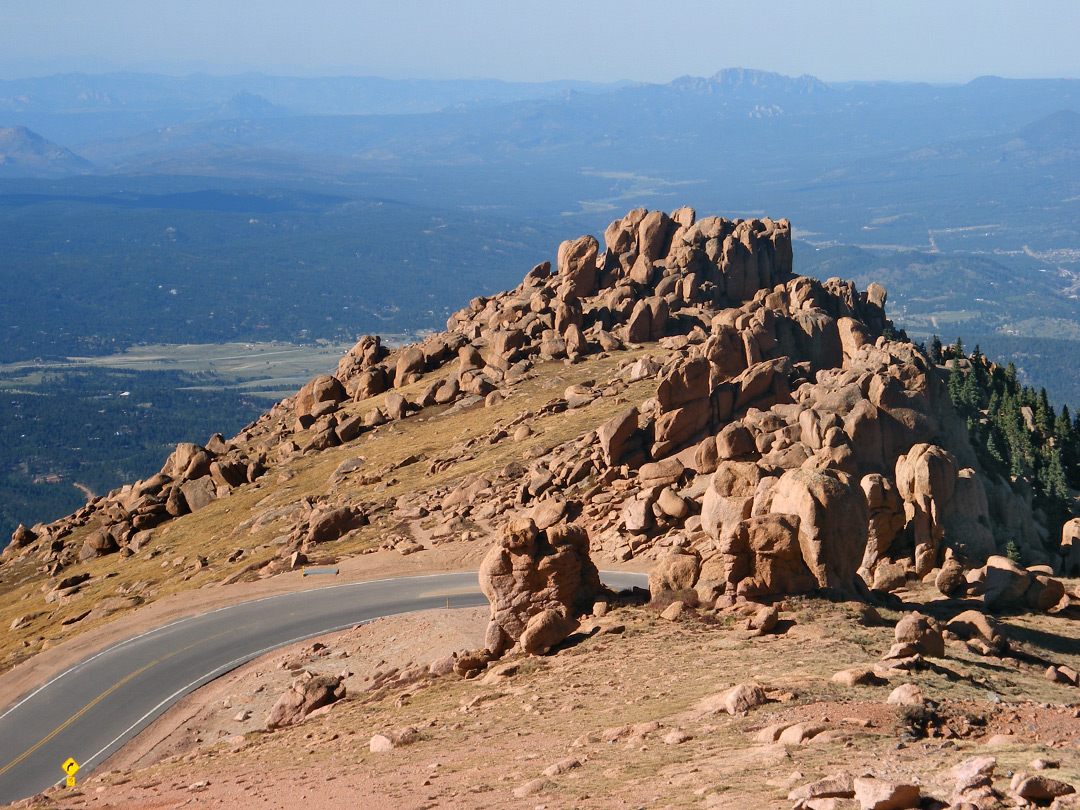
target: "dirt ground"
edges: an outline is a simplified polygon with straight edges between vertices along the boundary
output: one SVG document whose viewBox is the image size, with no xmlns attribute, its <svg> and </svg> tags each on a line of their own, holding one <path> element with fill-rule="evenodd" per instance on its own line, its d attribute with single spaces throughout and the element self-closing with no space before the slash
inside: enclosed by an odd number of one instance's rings
<svg viewBox="0 0 1080 810">
<path fill-rule="evenodd" d="M 379 674 L 394 670 L 403 671 L 419 663 L 425 663 L 463 649 L 482 647 L 488 614 L 487 607 L 425 612 L 377 620 L 343 632 L 329 634 L 286 647 L 253 661 L 184 698 L 129 744 L 102 765 L 100 771 L 127 771 L 216 744 L 219 740 L 263 728 L 265 720 L 277 699 L 302 671 L 317 675 L 345 675 L 348 689 L 367 689 Z"/>
<path fill-rule="evenodd" d="M 198 590 L 196 599 L 188 592 L 163 597 L 103 626 L 84 632 L 61 644 L 42 651 L 0 676 L 0 695 L 4 695 L 3 706 L 86 657 L 114 643 L 183 617 L 199 614 L 220 607 L 283 593 L 327 586 L 326 577 L 304 577 L 299 570 L 252 582 L 240 582 L 221 588 Z M 336 565 L 340 573 L 333 579 L 333 583 L 368 581 L 394 577 L 477 569 L 487 545 L 454 543 L 427 549 L 421 554 L 405 556 L 389 551 L 342 558 Z M 607 564 L 606 568 L 642 572 L 647 571 L 651 561 L 636 560 L 629 563 Z"/>
<path fill-rule="evenodd" d="M 86 657 L 114 643 L 183 617 L 195 615 L 227 605 L 239 603 L 282 593 L 326 586 L 328 577 L 304 577 L 300 571 L 293 571 L 253 582 L 239 582 L 225 587 L 199 590 L 195 599 L 191 591 L 165 596 L 100 627 L 82 633 L 61 644 L 44 650 L 0 676 L 0 695 L 14 699 Z M 465 570 L 476 570 L 486 548 L 463 544 L 450 544 L 407 557 L 390 551 L 342 558 L 336 565 L 341 573 L 333 578 L 333 583 L 367 581 L 393 577 Z"/>
<path fill-rule="evenodd" d="M 996 757 L 995 788 L 1006 790 L 1013 773 L 1049 763 L 1051 777 L 1080 786 L 1080 688 L 1051 682 L 1043 675 L 1048 663 L 1079 665 L 1075 617 L 1020 616 L 1003 619 L 1011 649 L 1000 657 L 983 655 L 956 639 L 947 644 L 945 658 L 929 659 L 910 671 L 885 671 L 875 686 L 844 686 L 830 679 L 837 670 L 877 663 L 894 641 L 893 624 L 916 606 L 945 617 L 960 606 L 927 602 L 928 592 L 901 593 L 906 603 L 898 610 L 878 609 L 883 622 L 867 624 L 867 612 L 857 605 L 801 597 L 783 602 L 778 632 L 758 637 L 746 629 L 748 605 L 712 612 L 687 611 L 676 621 L 664 620 L 656 607 L 626 605 L 586 622 L 577 636 L 548 656 L 505 659 L 474 680 L 431 674 L 405 684 L 376 686 L 376 676 L 480 643 L 487 610 L 440 611 L 383 619 L 347 632 L 273 653 L 201 691 L 79 787 L 32 802 L 34 807 L 139 808 L 207 807 L 252 808 L 554 808 L 792 808 L 791 789 L 840 771 L 916 783 L 924 795 L 947 800 L 954 784 L 947 770 L 977 753 Z M 348 695 L 327 713 L 275 732 L 263 731 L 265 714 L 292 677 L 288 665 L 321 674 L 348 671 Z M 769 701 L 734 717 L 720 709 L 719 695 L 743 682 L 759 684 Z M 918 707 L 888 705 L 891 690 L 903 683 L 916 684 L 927 700 Z M 821 732 L 801 742 L 774 742 L 767 732 L 800 722 Z M 415 740 L 383 752 L 372 752 L 370 742 L 375 734 Z"/>
</svg>

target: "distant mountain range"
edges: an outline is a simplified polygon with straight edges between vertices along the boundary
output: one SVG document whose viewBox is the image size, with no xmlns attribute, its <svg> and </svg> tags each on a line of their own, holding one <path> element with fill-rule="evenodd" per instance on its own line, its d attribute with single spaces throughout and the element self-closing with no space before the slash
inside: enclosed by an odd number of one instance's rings
<svg viewBox="0 0 1080 810">
<path fill-rule="evenodd" d="M 426 113 L 457 106 L 481 106 L 552 97 L 569 92 L 605 92 L 621 85 L 573 81 L 519 83 L 490 80 L 396 80 L 377 77 L 333 77 L 311 78 L 269 76 L 253 73 L 230 76 L 195 75 L 180 77 L 153 74 L 119 73 L 94 75 L 75 73 L 34 78 L 0 81 L 0 124 L 21 123 L 61 143 L 75 146 L 105 138 L 114 138 L 214 117 L 239 96 L 238 118 L 252 117 L 252 107 L 244 108 L 246 95 L 257 96 L 289 115 L 385 115 Z"/>
<path fill-rule="evenodd" d="M 79 153 L 102 171 L 186 171 L 204 169 L 208 154 L 234 153 L 332 156 L 357 171 L 408 165 L 494 165 L 508 161 L 559 162 L 568 170 L 676 172 L 680 181 L 711 179 L 709 162 L 735 159 L 762 172 L 781 170 L 785 179 L 811 182 L 833 172 L 853 171 L 864 160 L 888 159 L 897 171 L 932 167 L 935 160 L 981 160 L 998 149 L 1002 160 L 1030 161 L 1033 155 L 1017 151 L 1026 143 L 1040 161 L 1069 159 L 1069 150 L 1045 150 L 1039 138 L 1075 139 L 1076 121 L 1068 113 L 1080 114 L 1080 82 L 1073 80 L 1012 80 L 988 77 L 960 85 L 877 83 L 827 84 L 811 76 L 792 77 L 746 69 L 726 69 L 708 78 L 682 77 L 666 84 L 601 85 L 578 82 L 520 84 L 485 81 L 390 80 L 374 78 L 301 79 L 258 75 L 170 77 L 138 74 L 72 75 L 0 82 L 0 123 L 24 126 Z M 997 144 L 993 138 L 1016 132 L 1021 142 Z M 1052 114 L 1058 118 L 1035 126 L 1031 123 Z M 218 159 L 214 171 L 229 171 Z"/>
<path fill-rule="evenodd" d="M 0 235 L 40 234 L 38 243 L 10 242 L 37 275 L 27 295 L 41 295 L 38 310 L 52 312 L 43 284 L 83 278 L 87 268 L 109 265 L 124 297 L 136 294 L 152 272 L 161 276 L 148 293 L 179 286 L 173 277 L 201 278 L 201 296 L 173 303 L 185 320 L 150 324 L 162 340 L 215 336 L 261 322 L 277 337 L 338 337 L 349 330 L 431 328 L 459 301 L 432 300 L 418 309 L 411 291 L 500 289 L 499 261 L 462 263 L 447 240 L 436 248 L 410 235 L 409 211 L 416 207 L 470 234 L 519 234 L 507 248 L 520 256 L 542 228 L 601 233 L 615 213 L 632 207 L 667 208 L 676 200 L 736 217 L 785 216 L 793 222 L 797 248 L 811 267 L 859 279 L 887 278 L 901 323 L 923 333 L 1080 339 L 1080 81 L 980 78 L 962 85 L 835 83 L 745 69 L 725 69 L 709 77 L 681 77 L 665 84 L 511 83 L 496 82 L 242 76 L 68 75 L 0 83 L 0 125 L 15 125 L 21 146 L 6 149 L 0 204 Z M 390 271 L 387 285 L 348 275 L 367 297 L 309 323 L 278 307 L 281 284 L 297 285 L 293 267 L 304 263 L 304 298 L 337 304 L 337 272 L 353 273 L 363 244 L 368 256 L 387 248 L 363 273 Z M 42 318 L 25 307 L 11 316 L 22 324 L 0 340 L 33 357 L 83 338 L 33 329 Z M 63 272 L 50 242 L 60 231 L 93 234 L 104 210 L 126 213 L 96 241 L 65 249 Z M 357 234 L 381 204 L 402 214 L 394 227 L 416 253 L 385 245 L 387 231 Z M 77 302 L 83 322 L 97 324 L 98 291 L 96 286 Z M 447 259 L 471 274 L 466 285 L 446 278 Z M 225 229 L 220 211 L 229 210 L 246 229 Z M 251 294 L 260 302 L 240 307 L 258 316 L 233 312 Z M 129 326 L 121 340 L 137 339 L 140 327 Z M 248 280 L 261 267 L 266 288 Z M 243 250 L 220 249 L 239 237 Z"/>
</svg>

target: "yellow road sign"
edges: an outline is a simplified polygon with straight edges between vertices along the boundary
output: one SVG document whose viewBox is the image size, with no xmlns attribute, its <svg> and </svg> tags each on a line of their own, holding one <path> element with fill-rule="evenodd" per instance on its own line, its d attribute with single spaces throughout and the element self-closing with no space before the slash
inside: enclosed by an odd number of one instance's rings
<svg viewBox="0 0 1080 810">
<path fill-rule="evenodd" d="M 66 779 L 66 787 L 75 787 L 76 783 L 75 776 L 69 775 Z"/>
<path fill-rule="evenodd" d="M 72 779 L 78 771 L 80 767 L 78 763 L 72 758 L 68 758 L 61 766 L 63 771 Z"/>
</svg>

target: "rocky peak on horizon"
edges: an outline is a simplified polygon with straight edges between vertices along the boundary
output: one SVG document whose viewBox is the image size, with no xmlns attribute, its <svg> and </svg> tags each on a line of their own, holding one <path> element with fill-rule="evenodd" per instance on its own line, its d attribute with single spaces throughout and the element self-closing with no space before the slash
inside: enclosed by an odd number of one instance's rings
<svg viewBox="0 0 1080 810">
<path fill-rule="evenodd" d="M 9 176 L 30 175 L 34 176 L 77 173 L 91 169 L 90 163 L 70 150 L 51 141 L 24 126 L 18 125 L 0 129 L 0 173 Z"/>
<path fill-rule="evenodd" d="M 263 96 L 246 91 L 241 91 L 234 94 L 224 102 L 210 117 L 216 120 L 255 119 L 279 117 L 286 113 L 285 109 L 271 102 Z"/>
<path fill-rule="evenodd" d="M 672 82 L 684 89 L 701 89 L 708 87 L 737 92 L 796 94 L 804 95 L 815 93 L 830 92 L 828 85 L 816 77 L 808 74 L 803 74 L 797 77 L 779 73 L 745 68 L 724 68 L 708 78 L 682 77 Z"/>
</svg>

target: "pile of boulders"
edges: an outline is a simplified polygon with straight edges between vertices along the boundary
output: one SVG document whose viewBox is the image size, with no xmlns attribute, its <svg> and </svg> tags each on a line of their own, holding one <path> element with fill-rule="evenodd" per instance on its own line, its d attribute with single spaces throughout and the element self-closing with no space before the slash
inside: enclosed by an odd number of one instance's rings
<svg viewBox="0 0 1080 810">
<path fill-rule="evenodd" d="M 265 721 L 266 730 L 273 730 L 302 722 L 320 709 L 330 706 L 346 696 L 346 688 L 341 675 L 317 675 L 304 671 L 295 678 L 290 686 L 279 698 L 272 708 Z"/>
<path fill-rule="evenodd" d="M 31 529 L 19 525 L 3 554 L 21 557 L 35 554 L 53 576 L 72 563 L 119 552 L 124 557 L 139 551 L 148 541 L 154 528 L 171 519 L 200 509 L 237 488 L 257 480 L 267 469 L 265 455 L 250 456 L 235 440 L 229 442 L 216 433 L 205 446 L 189 443 L 179 443 L 159 473 L 146 480 L 123 486 L 105 496 L 96 498 L 74 514 L 48 524 L 41 524 Z M 93 526 L 80 543 L 72 544 L 67 540 L 74 530 L 87 525 Z"/>
<path fill-rule="evenodd" d="M 1035 565 L 1025 568 L 1010 558 L 999 555 L 990 555 L 982 566 L 967 569 L 950 554 L 934 579 L 938 589 L 945 596 L 960 598 L 981 597 L 988 608 L 995 610 L 1024 610 L 1049 611 L 1070 602 L 1064 584 L 1053 576 L 1054 570 L 1048 565 Z"/>
<path fill-rule="evenodd" d="M 976 756 L 967 759 L 941 774 L 940 781 L 954 786 L 946 801 L 935 800 L 924 794 L 919 782 L 876 776 L 871 771 L 859 776 L 845 771 L 796 787 L 788 796 L 796 810 L 839 806 L 837 800 L 854 800 L 862 810 L 907 810 L 927 806 L 927 802 L 944 810 L 977 810 L 1010 806 L 1033 806 L 1074 807 L 1074 802 L 1062 803 L 1076 794 L 1075 787 L 1065 782 L 1048 776 L 1044 771 L 1058 767 L 1058 763 L 1041 759 L 1033 761 L 1031 771 L 1021 770 L 1012 773 L 1007 786 L 995 784 L 996 757 Z"/>
<path fill-rule="evenodd" d="M 345 535 L 387 508 L 406 522 L 426 518 L 440 527 L 439 541 L 456 536 L 466 520 L 484 528 L 522 509 L 563 510 L 557 521 L 578 523 L 592 548 L 621 560 L 683 548 L 698 555 L 701 591 L 733 597 L 834 589 L 865 596 L 867 588 L 888 591 L 941 569 L 942 582 L 962 596 L 980 593 L 992 608 L 1020 605 L 1049 609 L 1063 598 L 1053 570 L 1080 564 L 1079 522 L 1060 546 L 1040 534 L 1023 494 L 980 473 L 964 427 L 953 411 L 937 370 L 916 346 L 888 335 L 884 288 L 794 276 L 788 221 L 703 219 L 686 207 L 670 213 L 636 210 L 610 224 L 602 244 L 590 235 L 561 244 L 555 269 L 547 262 L 535 266 L 516 289 L 476 299 L 448 320 L 447 331 L 395 350 L 365 336 L 341 360 L 335 374 L 319 376 L 226 442 L 217 437 L 206 448 L 181 444 L 159 476 L 115 493 L 52 525 L 17 530 L 12 549 L 38 551 L 58 570 L 75 559 L 144 544 L 153 525 L 206 504 L 300 454 L 318 453 L 431 408 L 458 409 L 499 403 L 543 361 L 577 362 L 649 343 L 656 353 L 627 359 L 609 379 L 570 386 L 557 399 L 431 456 L 415 455 L 388 469 L 362 472 L 362 481 L 386 480 L 406 465 L 425 463 L 427 475 L 438 474 L 502 441 L 521 441 L 540 418 L 623 399 L 644 382 L 656 387 L 606 414 L 593 429 L 555 447 L 532 446 L 518 463 L 410 496 L 407 503 L 373 505 L 351 502 L 343 493 L 356 474 L 334 475 L 327 488 L 342 495 L 302 511 L 289 529 L 285 551 L 294 554 Z M 1007 570 L 994 554 L 1011 543 L 1038 568 Z M 78 550 L 61 541 L 74 527 L 90 525 Z M 419 543 L 393 544 L 414 553 Z"/>
</svg>

